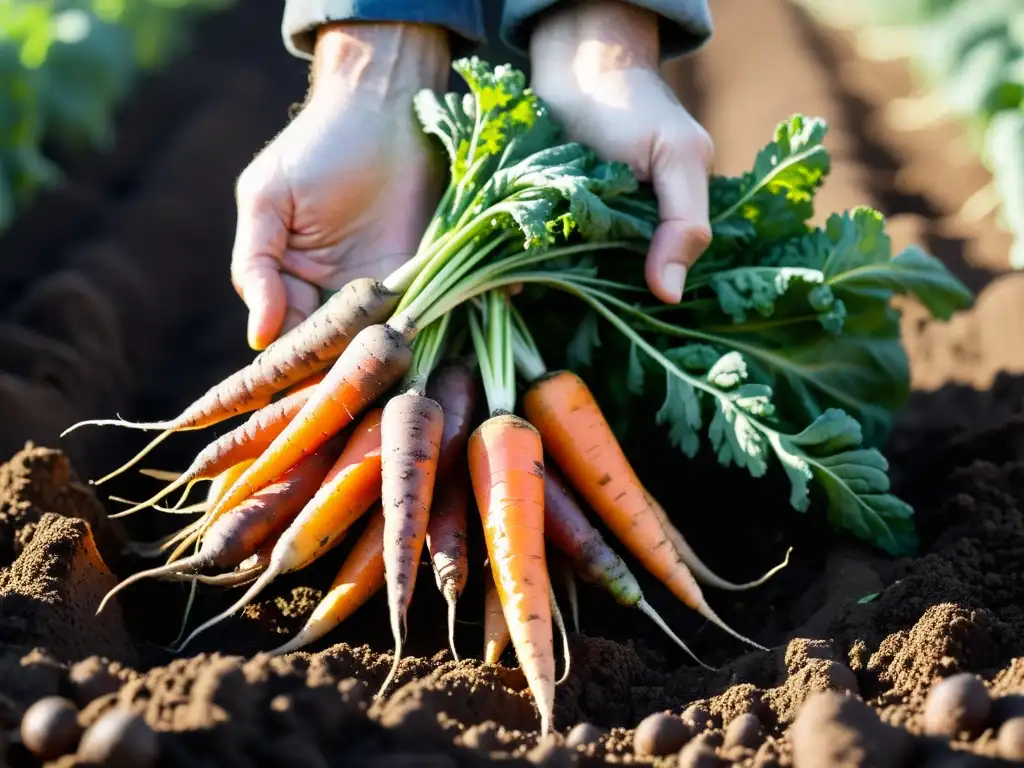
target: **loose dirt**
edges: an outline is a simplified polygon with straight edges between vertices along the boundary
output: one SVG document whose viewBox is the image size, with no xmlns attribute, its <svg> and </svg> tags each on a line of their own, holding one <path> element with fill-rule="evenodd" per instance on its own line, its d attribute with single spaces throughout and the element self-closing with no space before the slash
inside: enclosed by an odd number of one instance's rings
<svg viewBox="0 0 1024 768">
<path fill-rule="evenodd" d="M 753 594 L 708 594 L 722 618 L 774 650 L 750 651 L 702 622 L 640 577 L 655 608 L 717 672 L 699 669 L 643 619 L 585 588 L 581 593 L 581 632 L 571 634 L 573 672 L 557 692 L 556 735 L 540 741 L 533 707 L 511 656 L 499 667 L 452 659 L 442 624 L 443 602 L 424 572 L 409 619 L 410 641 L 395 687 L 383 702 L 371 698 L 389 671 L 391 642 L 382 595 L 310 652 L 272 659 L 262 654 L 300 627 L 338 567 L 336 556 L 286 579 L 248 610 L 201 636 L 182 659 L 163 649 L 179 630 L 187 592 L 180 584 L 140 583 L 95 616 L 101 594 L 143 562 L 122 552 L 127 539 L 155 540 L 181 520 L 151 512 L 112 522 L 87 479 L 104 473 L 152 436 L 118 430 L 82 430 L 59 442 L 58 432 L 78 418 L 100 415 L 166 416 L 246 359 L 243 307 L 231 291 L 226 268 L 234 221 L 230 186 L 236 174 L 284 122 L 288 104 L 301 98 L 306 75 L 279 50 L 277 6 L 261 3 L 210 21 L 189 58 L 149 84 L 122 116 L 119 148 L 110 156 L 77 161 L 68 187 L 47 194 L 0 244 L 24 255 L 0 263 L 6 310 L 0 318 L 0 446 L 11 460 L 0 468 L 0 766 L 36 765 L 17 736 L 21 713 L 41 696 L 62 695 L 75 702 L 83 728 L 117 707 L 139 714 L 158 735 L 161 766 L 476 765 L 500 758 L 513 764 L 588 765 L 621 762 L 691 765 L 993 765 L 1016 731 L 1003 723 L 1024 714 L 1024 380 L 1013 328 L 1021 327 L 1024 279 L 1003 269 L 1008 240 L 990 221 L 962 222 L 955 213 L 985 177 L 975 161 L 950 149 L 960 133 L 946 125 L 908 135 L 886 126 L 885 105 L 911 90 L 904 66 L 859 62 L 846 38 L 818 29 L 783 0 L 718 0 L 716 41 L 673 74 L 690 106 L 715 137 L 720 170 L 743 168 L 777 121 L 796 110 L 828 117 L 836 163 L 820 211 L 871 203 L 890 216 L 896 246 L 920 241 L 981 293 L 977 308 L 948 324 L 924 322 L 910 306 L 904 322 L 916 389 L 886 450 L 897 491 L 916 506 L 923 544 L 919 556 L 894 561 L 828 531 L 819 513 L 793 514 L 775 480 L 749 481 L 700 459 L 682 468 L 677 456 L 644 456 L 641 473 L 659 497 L 688 499 L 674 513 L 685 535 L 712 567 L 735 581 L 754 576 L 794 547 L 792 565 Z M 995 701 L 983 731 L 973 736 L 925 737 L 923 714 L 931 685 L 960 671 L 978 674 Z M 689 742 L 680 755 L 634 757 L 633 728 L 657 711 L 683 715 Z M 457 643 L 465 656 L 476 655 L 482 638 L 480 589 L 473 578 L 460 604 Z M 203 439 L 186 436 L 154 454 L 152 466 L 183 467 Z M 192 610 L 191 626 L 227 606 L 238 592 L 203 590 Z M 128 473 L 110 492 L 140 498 L 154 487 Z M 77 765 L 70 755 L 51 764 Z"/>
</svg>

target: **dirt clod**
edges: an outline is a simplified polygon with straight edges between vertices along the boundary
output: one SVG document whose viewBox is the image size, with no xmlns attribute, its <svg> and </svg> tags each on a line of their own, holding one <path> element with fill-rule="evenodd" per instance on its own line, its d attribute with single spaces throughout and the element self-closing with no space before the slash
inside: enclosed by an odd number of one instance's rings
<svg viewBox="0 0 1024 768">
<path fill-rule="evenodd" d="M 976 735 L 985 728 L 992 710 L 992 701 L 984 682 L 974 674 L 962 673 L 944 679 L 933 686 L 926 699 L 924 711 L 924 729 L 927 734 L 954 737 L 962 733 L 972 736 Z"/>
<path fill-rule="evenodd" d="M 78 711 L 73 702 L 59 696 L 51 696 L 39 700 L 27 709 L 22 719 L 20 730 L 22 742 L 30 751 L 42 760 L 53 760 L 75 750 L 83 733 L 78 721 Z"/>
<path fill-rule="evenodd" d="M 697 734 L 701 733 L 709 727 L 712 721 L 711 714 L 706 706 L 702 704 L 692 704 L 683 711 L 681 718 L 685 724 L 689 727 L 692 733 Z"/>
<path fill-rule="evenodd" d="M 872 709 L 852 695 L 825 691 L 806 700 L 791 730 L 794 768 L 894 768 L 905 764 L 913 749 L 912 739 L 907 732 L 882 723 Z"/>
<path fill-rule="evenodd" d="M 678 755 L 678 768 L 716 768 L 720 765 L 720 761 L 713 749 L 702 743 L 691 743 L 684 746 L 680 751 Z"/>
<path fill-rule="evenodd" d="M 755 715 L 748 713 L 735 718 L 726 728 L 723 743 L 723 748 L 728 749 L 737 746 L 755 749 L 761 744 L 761 723 Z"/>
<path fill-rule="evenodd" d="M 565 742 L 566 746 L 573 748 L 590 744 L 596 743 L 605 735 L 606 731 L 591 723 L 585 722 L 576 724 L 567 734 Z"/>
<path fill-rule="evenodd" d="M 159 752 L 159 742 L 156 734 L 141 717 L 126 710 L 114 709 L 100 717 L 85 731 L 78 749 L 78 757 L 83 762 L 103 768 L 148 768 L 156 763 Z"/>
<path fill-rule="evenodd" d="M 640 756 L 664 756 L 679 751 L 682 747 L 691 737 L 691 732 L 681 718 L 667 713 L 654 713 L 643 720 L 638 724 L 634 737 L 634 752 Z"/>
</svg>

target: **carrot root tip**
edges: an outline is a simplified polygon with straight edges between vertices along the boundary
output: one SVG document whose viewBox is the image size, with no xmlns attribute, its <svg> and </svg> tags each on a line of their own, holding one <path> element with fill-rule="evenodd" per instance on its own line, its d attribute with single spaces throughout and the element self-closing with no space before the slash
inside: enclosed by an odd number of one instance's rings
<svg viewBox="0 0 1024 768">
<path fill-rule="evenodd" d="M 447 580 L 442 591 L 447 604 L 448 637 L 450 649 L 455 663 L 460 661 L 456 648 L 455 637 L 456 609 L 457 603 L 457 588 L 454 582 Z"/>
<path fill-rule="evenodd" d="M 665 634 L 702 667 L 710 671 L 717 671 L 717 669 L 703 662 L 675 633 L 645 599 L 642 598 L 637 604 L 637 608 L 652 620 Z"/>
<path fill-rule="evenodd" d="M 280 572 L 280 568 L 268 568 L 241 598 L 222 612 L 194 629 L 190 635 L 175 648 L 176 653 L 182 652 L 198 635 L 229 617 L 249 604 Z"/>
<path fill-rule="evenodd" d="M 714 624 L 727 633 L 739 640 L 750 645 L 755 648 L 762 651 L 769 651 L 770 649 L 741 634 L 730 626 L 716 614 L 706 602 L 702 601 L 698 609 L 698 613 L 706 619 Z"/>
<path fill-rule="evenodd" d="M 140 461 L 160 444 L 174 433 L 172 430 L 166 429 L 157 436 L 144 447 L 132 458 L 119 467 L 92 483 L 98 486 L 121 474 L 136 464 Z"/>
<path fill-rule="evenodd" d="M 564 668 L 562 676 L 556 682 L 556 686 L 561 684 L 567 680 L 571 669 L 571 652 L 568 637 L 564 620 L 556 599 L 553 589 L 549 586 L 549 593 L 553 618 L 561 636 L 563 648 L 564 662 Z"/>
</svg>

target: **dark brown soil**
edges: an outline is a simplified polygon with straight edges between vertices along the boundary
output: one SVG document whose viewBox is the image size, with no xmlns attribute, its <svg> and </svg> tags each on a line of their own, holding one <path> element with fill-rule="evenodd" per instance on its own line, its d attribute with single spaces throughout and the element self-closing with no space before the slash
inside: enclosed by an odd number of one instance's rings
<svg viewBox="0 0 1024 768">
<path fill-rule="evenodd" d="M 35 765 L 17 736 L 21 712 L 42 696 L 58 694 L 77 702 L 83 727 L 119 705 L 138 713 L 159 733 L 162 766 L 472 765 L 499 758 L 553 765 L 638 761 L 674 765 L 677 758 L 633 758 L 633 727 L 654 712 L 685 713 L 691 738 L 679 765 L 929 765 L 997 765 L 999 724 L 1023 713 L 1024 621 L 1024 361 L 1014 329 L 1024 326 L 1024 276 L 1004 274 L 1008 239 L 993 222 L 959 222 L 955 211 L 986 178 L 975 160 L 954 150 L 963 133 L 952 125 L 906 135 L 886 127 L 884 107 L 911 90 L 905 66 L 859 62 L 846 38 L 817 28 L 783 0 L 716 0 L 717 38 L 672 76 L 715 140 L 721 170 L 743 168 L 778 120 L 797 110 L 829 118 L 835 168 L 818 210 L 873 204 L 889 215 L 896 246 L 920 241 L 981 293 L 977 308 L 948 324 L 926 322 L 908 306 L 905 325 L 916 390 L 887 449 L 898 491 L 918 509 L 923 546 L 919 557 L 894 561 L 828 532 L 819 514 L 790 512 L 771 480 L 747 481 L 701 460 L 681 466 L 675 455 L 643 462 L 644 479 L 661 498 L 681 498 L 679 472 L 685 470 L 687 509 L 715 510 L 713 515 L 675 513 L 683 532 L 712 568 L 736 580 L 755 575 L 795 547 L 792 565 L 754 594 L 709 595 L 722 618 L 775 650 L 752 653 L 694 617 L 642 577 L 646 594 L 659 612 L 717 672 L 698 669 L 651 625 L 588 589 L 581 593 L 582 632 L 571 636 L 573 672 L 558 692 L 555 737 L 539 742 L 535 714 L 518 670 L 450 659 L 441 619 L 444 604 L 425 573 L 412 610 L 408 656 L 386 701 L 372 700 L 390 665 L 390 639 L 381 595 L 312 651 L 275 659 L 260 654 L 299 627 L 337 568 L 337 556 L 285 579 L 249 610 L 201 636 L 182 659 L 162 649 L 178 632 L 186 591 L 177 584 L 140 584 L 94 616 L 101 594 L 142 562 L 121 552 L 127 537 L 153 540 L 177 524 L 152 512 L 112 522 L 85 479 L 103 474 L 152 436 L 115 429 L 82 429 L 59 441 L 59 432 L 77 419 L 114 413 L 141 418 L 166 416 L 250 356 L 244 345 L 244 314 L 226 275 L 234 222 L 232 183 L 242 166 L 280 128 L 305 85 L 304 68 L 280 49 L 278 5 L 258 2 L 207 23 L 191 56 L 147 84 L 121 117 L 119 147 L 110 155 L 77 160 L 68 185 L 45 195 L 1 242 L 0 290 L 0 454 L 14 457 L 0 469 L 0 764 Z M 962 670 L 979 674 L 996 700 L 986 729 L 977 737 L 924 737 L 922 713 L 932 683 Z M 473 579 L 461 604 L 457 643 L 468 657 L 481 645 L 481 592 Z M 181 468 L 207 437 L 185 435 L 154 452 L 150 466 Z M 601 728 L 600 740 L 577 749 L 563 746 L 564 734 L 583 720 Z M 238 594 L 206 590 L 197 600 L 192 617 L 210 617 Z M 110 492 L 139 498 L 155 486 L 128 472 Z"/>
</svg>

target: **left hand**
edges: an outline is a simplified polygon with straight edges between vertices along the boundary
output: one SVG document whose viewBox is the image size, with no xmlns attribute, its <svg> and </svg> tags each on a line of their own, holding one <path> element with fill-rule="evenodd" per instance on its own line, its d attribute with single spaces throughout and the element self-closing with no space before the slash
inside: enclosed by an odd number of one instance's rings
<svg viewBox="0 0 1024 768">
<path fill-rule="evenodd" d="M 657 16 L 651 11 L 617 0 L 591 0 L 587 2 L 561 4 L 539 21 L 531 38 L 530 51 L 534 90 L 549 106 L 571 139 L 589 145 L 604 159 L 627 163 L 640 181 L 651 182 L 659 202 L 660 223 L 653 236 L 645 267 L 646 283 L 657 298 L 666 303 L 680 302 L 688 269 L 706 249 L 711 239 L 708 199 L 708 180 L 713 153 L 711 138 L 682 105 L 661 76 Z"/>
</svg>

